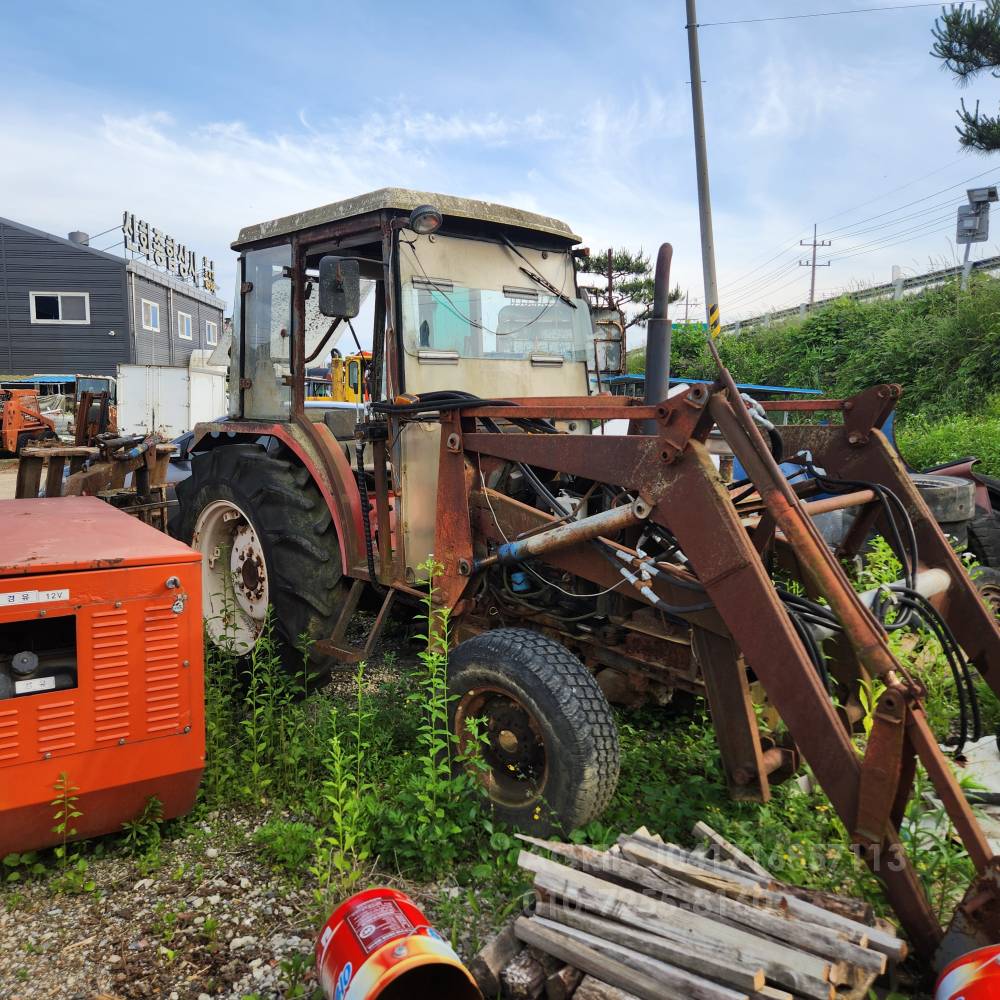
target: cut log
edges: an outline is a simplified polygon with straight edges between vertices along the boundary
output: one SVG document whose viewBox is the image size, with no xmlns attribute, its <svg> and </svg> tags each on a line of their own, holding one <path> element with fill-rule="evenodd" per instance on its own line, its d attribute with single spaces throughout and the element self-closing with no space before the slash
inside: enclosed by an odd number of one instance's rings
<svg viewBox="0 0 1000 1000">
<path fill-rule="evenodd" d="M 552 974 L 546 979 L 545 990 L 546 1000 L 568 1000 L 573 996 L 583 977 L 583 972 L 569 965 L 564 965 L 562 968 Z"/>
<path fill-rule="evenodd" d="M 772 987 L 766 986 L 761 990 L 752 996 L 750 1000 L 794 1000 L 793 994 L 783 990 Z"/>
<path fill-rule="evenodd" d="M 469 970 L 484 996 L 492 1000 L 501 990 L 500 973 L 522 949 L 523 945 L 516 936 L 511 921 L 485 945 L 469 964 Z"/>
<path fill-rule="evenodd" d="M 573 1000 L 641 1000 L 633 994 L 606 983 L 589 975 L 585 975 L 582 980 L 577 990 L 573 995 Z"/>
<path fill-rule="evenodd" d="M 722 856 L 731 860 L 738 867 L 772 881 L 773 877 L 770 873 L 753 859 L 723 837 L 707 824 L 700 821 L 694 825 L 693 834 L 708 841 L 721 852 Z"/>
<path fill-rule="evenodd" d="M 541 867 L 536 876 L 537 887 L 591 912 L 683 944 L 694 942 L 713 947 L 721 954 L 730 954 L 736 948 L 752 967 L 762 966 L 770 980 L 816 1000 L 828 1000 L 833 990 L 828 982 L 831 964 L 816 956 L 755 935 L 745 930 L 720 923 L 708 917 L 609 883 L 582 872 L 567 868 L 523 852 L 520 860 L 531 870 Z"/>
<path fill-rule="evenodd" d="M 585 935 L 593 943 L 586 943 L 578 938 L 583 932 L 574 931 L 575 939 L 568 931 L 539 918 L 530 919 L 522 917 L 515 922 L 515 933 L 527 944 L 539 947 L 589 973 L 602 976 L 606 981 L 635 993 L 646 1000 L 748 1000 L 747 995 L 694 976 L 647 957 Z"/>
<path fill-rule="evenodd" d="M 868 926 L 823 908 L 786 891 L 786 887 L 779 883 L 768 883 L 759 876 L 737 870 L 698 858 L 675 845 L 659 844 L 653 841 L 624 837 L 618 839 L 624 855 L 635 861 L 677 874 L 681 869 L 670 866 L 679 864 L 690 869 L 700 869 L 713 878 L 704 885 L 717 886 L 719 879 L 742 883 L 746 887 L 755 886 L 785 907 L 789 913 L 833 930 L 845 933 L 857 943 L 862 935 L 868 937 L 868 948 L 882 953 L 895 962 L 901 961 L 908 953 L 907 944 L 883 928 Z M 686 871 L 690 879 L 698 879 L 697 871 Z M 725 891 L 719 886 L 715 891 Z"/>
<path fill-rule="evenodd" d="M 526 951 L 520 951 L 500 973 L 500 978 L 505 996 L 513 1000 L 538 1000 L 545 988 L 546 974 L 541 964 Z"/>
<path fill-rule="evenodd" d="M 721 955 L 717 949 L 700 945 L 693 941 L 682 945 L 648 932 L 643 931 L 585 912 L 551 904 L 540 904 L 536 910 L 538 916 L 588 933 L 613 943 L 621 945 L 694 973 L 749 993 L 761 990 L 765 985 L 765 974 L 762 967 L 749 965 L 737 951 Z"/>
<path fill-rule="evenodd" d="M 673 902 L 681 904 L 722 923 L 746 928 L 811 953 L 848 962 L 871 971 L 885 972 L 886 955 L 868 949 L 866 935 L 854 944 L 839 932 L 792 917 L 787 912 L 758 908 L 719 893 L 700 888 L 675 878 L 661 878 L 659 885 L 642 882 L 644 887 Z M 643 868 L 607 856 L 586 847 L 590 864 L 603 875 L 643 878 Z M 565 867 L 529 854 L 534 861 L 534 872 L 546 870 L 546 866 Z M 623 853 L 629 856 L 629 850 L 623 847 Z M 574 844 L 574 851 L 581 853 L 578 847 Z"/>
</svg>

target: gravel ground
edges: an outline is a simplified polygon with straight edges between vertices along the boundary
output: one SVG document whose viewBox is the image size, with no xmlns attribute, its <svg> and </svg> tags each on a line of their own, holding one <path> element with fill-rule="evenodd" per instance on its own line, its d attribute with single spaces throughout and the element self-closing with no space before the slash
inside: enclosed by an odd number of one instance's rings
<svg viewBox="0 0 1000 1000">
<path fill-rule="evenodd" d="M 14 498 L 17 470 L 17 459 L 12 460 L 0 459 L 0 500 L 5 499 L 10 499 Z"/>
<path fill-rule="evenodd" d="M 88 858 L 88 875 L 97 883 L 93 893 L 67 894 L 56 891 L 52 879 L 0 887 L 0 999 L 5 1000 L 127 1000 L 153 998 L 165 1000 L 309 997 L 315 988 L 313 943 L 327 913 L 314 899 L 315 884 L 308 872 L 298 881 L 272 871 L 258 860 L 249 839 L 255 827 L 265 819 L 225 812 L 191 824 L 185 836 L 164 842 L 158 869 L 145 875 L 129 857 Z M 464 892 L 452 885 L 414 885 L 369 872 L 357 885 L 388 884 L 408 892 L 434 921 L 438 908 Z M 487 916 L 487 927 L 462 927 L 455 942 L 468 960 L 489 930 Z"/>
</svg>

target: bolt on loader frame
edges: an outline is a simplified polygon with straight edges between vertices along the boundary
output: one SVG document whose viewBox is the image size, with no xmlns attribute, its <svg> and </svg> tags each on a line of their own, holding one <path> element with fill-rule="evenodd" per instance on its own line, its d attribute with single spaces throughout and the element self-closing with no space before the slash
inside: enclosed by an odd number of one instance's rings
<svg viewBox="0 0 1000 1000">
<path fill-rule="evenodd" d="M 921 574 L 936 573 L 933 603 L 982 677 L 1000 695 L 1000 631 L 879 428 L 901 395 L 898 385 L 878 385 L 850 399 L 766 402 L 764 410 L 826 414 L 827 424 L 791 423 L 777 427 L 785 455 L 805 455 L 830 478 L 865 484 L 846 495 L 818 498 L 815 480 L 791 484 L 725 368 L 715 384 L 666 393 L 670 338 L 662 293 L 650 325 L 646 400 L 591 393 L 586 364 L 594 357 L 587 306 L 576 285 L 576 236 L 561 222 L 513 209 L 440 195 L 389 189 L 243 230 L 234 246 L 240 255 L 240 300 L 232 349 L 232 418 L 196 428 L 192 477 L 180 486 L 180 533 L 203 552 L 207 628 L 241 654 L 251 650 L 274 608 L 274 627 L 294 671 L 296 639 L 305 634 L 317 672 L 368 657 L 395 601 L 413 602 L 424 593 L 421 566 L 433 552 L 437 603 L 450 610 L 456 727 L 472 716 L 486 717 L 487 790 L 504 816 L 530 827 L 547 800 L 564 826 L 589 820 L 608 801 L 617 777 L 617 748 L 606 700 L 664 699 L 675 689 L 705 694 L 732 795 L 760 800 L 804 758 L 877 877 L 916 948 L 939 959 L 1000 935 L 1000 869 L 932 732 L 921 704 L 924 688 L 893 656 L 883 624 L 855 592 L 839 560 L 856 555 L 887 517 L 874 487 L 894 491 L 912 521 Z M 926 770 L 978 872 L 946 942 L 897 832 L 919 762 Z M 358 314 L 359 282 L 373 288 L 371 405 L 320 411 L 304 407 L 305 369 Z M 771 577 L 772 564 L 827 606 L 841 629 L 827 651 L 827 680 Z M 885 683 L 863 757 L 851 739 L 861 715 L 858 685 L 873 677 Z M 817 511 L 857 506 L 855 523 L 835 554 L 812 522 Z M 789 730 L 781 741 L 761 733 L 751 698 L 750 670 Z M 747 473 L 743 483 L 725 483 L 712 453 L 727 448 Z M 358 608 L 375 613 L 364 648 L 346 641 Z M 664 245 L 657 267 L 657 293 L 669 288 L 669 248 Z M 601 433 L 625 420 L 629 433 Z"/>
</svg>

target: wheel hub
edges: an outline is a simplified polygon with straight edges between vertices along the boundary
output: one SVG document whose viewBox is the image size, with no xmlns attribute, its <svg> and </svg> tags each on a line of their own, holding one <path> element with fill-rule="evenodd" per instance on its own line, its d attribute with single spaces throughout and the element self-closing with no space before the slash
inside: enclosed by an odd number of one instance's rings
<svg viewBox="0 0 1000 1000">
<path fill-rule="evenodd" d="M 247 513 L 230 500 L 216 500 L 205 506 L 197 517 L 191 545 L 202 554 L 203 607 L 206 629 L 214 644 L 239 655 L 247 654 L 254 646 L 264 627 L 269 601 L 269 582 L 263 546 Z"/>
<path fill-rule="evenodd" d="M 460 698 L 456 710 L 455 723 L 460 753 L 472 752 L 471 739 L 468 732 L 468 722 L 474 718 L 482 724 L 480 731 L 485 738 L 480 751 L 482 760 L 486 767 L 473 769 L 493 800 L 500 804 L 521 806 L 542 797 L 548 772 L 546 748 L 540 727 L 527 708 L 506 691 L 477 689 Z"/>
<path fill-rule="evenodd" d="M 263 553 L 256 533 L 249 523 L 242 521 L 234 531 L 230 562 L 236 599 L 245 612 L 255 619 L 262 621 L 266 612 L 267 576 Z"/>
</svg>

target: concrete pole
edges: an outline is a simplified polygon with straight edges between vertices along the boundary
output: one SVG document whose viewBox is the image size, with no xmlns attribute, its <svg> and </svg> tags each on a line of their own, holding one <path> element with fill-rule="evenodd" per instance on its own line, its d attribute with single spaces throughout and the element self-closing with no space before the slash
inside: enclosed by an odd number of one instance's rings
<svg viewBox="0 0 1000 1000">
<path fill-rule="evenodd" d="M 969 279 L 971 272 L 971 262 L 970 257 L 971 243 L 966 243 L 965 246 L 963 266 L 961 282 L 961 291 L 967 291 Z"/>
<path fill-rule="evenodd" d="M 696 0 L 686 0 L 688 40 L 699 207 L 706 309 L 709 329 L 712 337 L 718 337 L 721 331 L 710 192 L 700 59 L 697 27 Z"/>
</svg>

